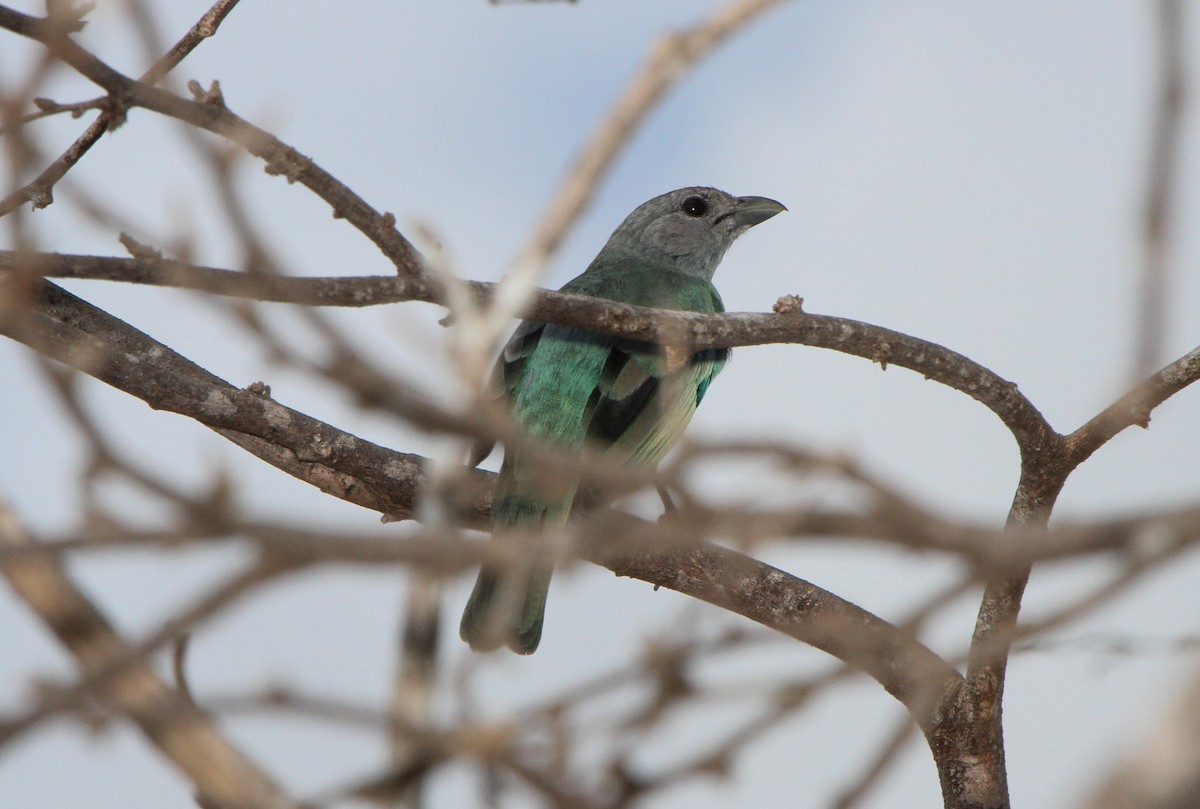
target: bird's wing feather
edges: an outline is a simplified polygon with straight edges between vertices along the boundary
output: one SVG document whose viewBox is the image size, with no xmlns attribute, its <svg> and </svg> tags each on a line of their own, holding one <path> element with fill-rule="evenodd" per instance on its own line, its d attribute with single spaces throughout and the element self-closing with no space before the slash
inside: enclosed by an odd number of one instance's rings
<svg viewBox="0 0 1200 809">
<path fill-rule="evenodd" d="M 661 348 L 650 343 L 613 338 L 603 371 L 590 400 L 585 427 L 588 438 L 616 457 L 642 465 L 652 465 L 660 459 L 679 438 L 709 386 L 728 358 L 727 349 L 705 350 L 694 355 L 686 366 L 669 372 Z M 619 264 L 598 268 L 572 281 L 565 289 L 641 305 L 693 312 L 723 312 L 723 302 L 710 283 L 669 273 L 649 273 Z"/>
<path fill-rule="evenodd" d="M 498 400 L 509 400 L 524 371 L 525 363 L 535 350 L 545 329 L 545 324 L 540 322 L 522 321 L 508 341 L 501 352 L 494 367 L 489 386 Z M 476 467 L 489 456 L 497 442 L 493 440 L 479 439 L 472 444 L 468 462 L 470 467 Z"/>
<path fill-rule="evenodd" d="M 611 347 L 605 370 L 594 392 L 586 429 L 588 439 L 622 461 L 631 461 L 639 465 L 653 465 L 664 455 L 682 434 L 709 384 L 724 364 L 724 352 L 700 352 L 693 357 L 687 366 L 674 371 L 668 371 L 663 358 L 644 344 L 627 341 Z"/>
<path fill-rule="evenodd" d="M 617 460 L 646 466 L 657 462 L 680 436 L 729 352 L 706 350 L 669 367 L 664 352 L 655 345 L 562 326 L 523 322 L 503 351 L 495 377 L 495 388 L 508 399 L 513 420 L 529 438 L 571 453 L 590 445 Z M 741 231 L 783 209 L 778 203 L 760 198 L 733 198 L 714 189 L 683 189 L 645 204 L 628 217 L 586 271 L 561 289 L 636 305 L 703 313 L 724 311 L 722 302 L 709 280 L 725 249 Z M 507 567 L 483 566 L 460 624 L 460 634 L 476 649 L 492 649 L 504 643 L 523 654 L 538 647 L 552 565 L 550 559 L 527 559 Z M 502 539 L 530 530 L 565 523 L 575 506 L 584 507 L 589 496 L 570 475 L 547 470 L 537 455 L 516 443 L 506 449 L 492 503 L 493 532 Z M 482 461 L 492 447 L 483 443 L 476 448 L 474 461 Z M 730 209 L 703 220 L 710 203 Z"/>
</svg>

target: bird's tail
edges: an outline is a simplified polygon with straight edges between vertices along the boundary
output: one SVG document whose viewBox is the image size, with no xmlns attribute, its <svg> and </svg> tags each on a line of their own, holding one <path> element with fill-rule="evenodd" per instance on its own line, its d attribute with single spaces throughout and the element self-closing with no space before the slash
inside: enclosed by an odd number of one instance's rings
<svg viewBox="0 0 1200 809">
<path fill-rule="evenodd" d="M 516 552 L 501 563 L 483 565 L 463 614 L 459 634 L 475 651 L 492 651 L 504 645 L 521 654 L 532 654 L 540 641 L 555 552 L 546 540 L 562 536 L 561 528 L 566 525 L 577 483 L 561 478 L 547 482 L 520 457 L 507 456 L 501 469 L 492 508 L 494 541 L 505 543 Z"/>
<path fill-rule="evenodd" d="M 492 651 L 506 644 L 514 651 L 521 654 L 530 654 L 535 651 L 541 639 L 545 608 L 551 576 L 551 567 L 539 564 L 522 570 L 516 570 L 517 565 L 512 565 L 507 569 L 496 569 L 486 566 L 481 569 L 463 614 L 459 635 L 476 651 Z"/>
</svg>

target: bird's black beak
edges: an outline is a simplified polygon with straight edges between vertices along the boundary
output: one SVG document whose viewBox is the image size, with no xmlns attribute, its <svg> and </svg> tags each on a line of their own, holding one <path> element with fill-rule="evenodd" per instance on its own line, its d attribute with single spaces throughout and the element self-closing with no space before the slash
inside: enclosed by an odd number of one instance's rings
<svg viewBox="0 0 1200 809">
<path fill-rule="evenodd" d="M 758 196 L 744 196 L 736 199 L 735 208 L 731 215 L 737 228 L 748 228 L 763 222 L 781 212 L 788 210 L 785 206 L 777 201 L 769 198 Z"/>
</svg>

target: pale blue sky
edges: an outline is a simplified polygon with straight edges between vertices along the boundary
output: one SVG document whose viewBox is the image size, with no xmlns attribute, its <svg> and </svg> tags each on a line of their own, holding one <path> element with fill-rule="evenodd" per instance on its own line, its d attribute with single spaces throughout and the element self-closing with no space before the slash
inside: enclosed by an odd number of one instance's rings
<svg viewBox="0 0 1200 809">
<path fill-rule="evenodd" d="M 1017 383 L 1060 431 L 1071 431 L 1122 391 L 1127 373 L 1154 59 L 1150 4 L 1139 2 L 859 2 L 785 4 L 728 44 L 678 87 L 635 139 L 549 273 L 551 287 L 578 273 L 629 209 L 674 186 L 702 183 L 782 200 L 791 210 L 754 231 L 732 250 L 715 278 L 731 310 L 767 310 L 780 294 L 802 294 L 810 311 L 861 319 L 916 334 L 960 351 Z M 220 80 L 230 107 L 308 154 L 406 227 L 419 219 L 438 230 L 465 276 L 496 280 L 507 268 L 584 138 L 636 70 L 655 35 L 695 20 L 713 2 L 582 2 L 493 6 L 481 0 L 324 4 L 248 1 L 178 71 L 179 79 Z M 909 372 L 815 349 L 783 346 L 739 350 L 698 414 L 690 434 L 698 438 L 763 437 L 849 453 L 927 503 L 973 519 L 1001 522 L 1016 479 L 1015 444 L 982 406 Z M 298 577 L 254 597 L 195 636 L 193 682 L 201 695 L 282 678 L 372 704 L 387 696 L 403 582 L 390 571 L 335 570 Z M 1067 806 L 1122 748 L 1194 659 L 1161 654 L 1117 660 L 1074 652 L 1017 657 L 1006 705 L 1013 802 L 1034 809 Z M 495 657 L 481 671 L 481 699 L 500 713 L 625 659 L 690 605 L 684 598 L 582 566 L 556 580 L 543 646 L 534 658 Z M 901 712 L 873 683 L 839 688 L 757 745 L 725 784 L 698 782 L 665 796 L 655 806 L 825 805 Z M 72 176 L 140 224 L 139 239 L 162 245 L 194 228 L 198 260 L 235 267 L 239 258 L 177 126 L 136 110 L 125 127 L 100 143 Z M 263 378 L 284 403 L 398 449 L 428 451 L 429 440 L 266 362 L 213 306 L 161 291 L 77 283 L 69 286 L 238 385 Z M 197 426 L 94 384 L 86 394 L 123 444 L 171 481 L 194 482 L 227 467 L 248 510 L 395 536 L 406 531 L 282 476 Z M 13 806 L 187 806 L 188 792 L 130 732 L 93 742 L 60 723 L 0 757 L 0 789 Z M 1126 432 L 1074 475 L 1059 513 L 1087 518 L 1193 499 L 1200 488 L 1200 391 L 1188 391 L 1157 411 L 1151 430 Z M 37 528 L 69 526 L 75 458 L 73 437 L 22 348 L 0 342 L 8 393 L 0 404 L 10 464 L 0 471 L 0 491 Z M 386 261 L 304 189 L 265 175 L 250 160 L 240 183 L 290 269 L 302 275 L 388 273 Z M 875 548 L 806 545 L 767 551 L 768 560 L 891 618 L 955 571 L 948 562 Z M 84 556 L 73 568 L 97 599 L 135 634 L 235 566 L 234 554 Z M 373 770 L 386 751 L 366 735 L 237 720 L 236 738 L 303 796 Z M 331 314 L 379 359 L 438 390 L 439 309 L 412 305 Z M 1076 630 L 1166 639 L 1197 631 L 1195 553 Z M 1195 115 L 1188 113 L 1174 239 L 1171 356 L 1195 346 L 1200 298 Z M 0 591 L 0 710 L 15 711 L 29 676 L 71 671 L 63 656 L 22 608 Z M 121 255 L 114 232 L 82 224 L 65 201 L 31 217 L 49 249 Z M 937 780 L 927 752 L 917 743 L 867 807 L 937 805 Z M 129 73 L 145 66 L 110 0 L 105 0 L 80 40 Z M 1027 600 L 1034 614 L 1099 580 L 1104 564 L 1036 573 Z M 784 666 L 816 671 L 830 662 L 816 651 L 800 649 L 740 661 L 710 676 L 760 680 Z M 659 762 L 730 718 L 731 714 L 681 719 L 645 757 Z M 974 596 L 934 625 L 928 642 L 947 653 L 962 647 L 974 619 Z M 704 478 L 723 497 L 753 497 L 768 484 L 764 468 Z M 173 40 L 208 4 L 181 0 L 156 5 Z M 4 35 L 0 79 L 9 89 L 27 52 Z M 438 782 L 434 806 L 464 806 L 458 772 Z M 81 126 L 66 119 L 41 125 L 65 146 Z M 465 578 L 447 596 L 452 617 L 467 594 Z M 94 94 L 64 79 L 60 101 Z M 467 655 L 446 624 L 452 665 Z M 716 627 L 730 620 L 705 607 L 696 614 Z M 128 492 L 114 491 L 112 502 L 133 508 Z M 297 345 L 314 345 L 292 318 Z"/>
</svg>

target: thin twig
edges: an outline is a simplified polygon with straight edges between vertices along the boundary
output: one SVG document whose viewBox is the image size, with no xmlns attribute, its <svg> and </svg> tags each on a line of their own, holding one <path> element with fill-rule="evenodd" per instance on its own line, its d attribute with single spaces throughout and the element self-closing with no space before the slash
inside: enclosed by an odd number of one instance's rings
<svg viewBox="0 0 1200 809">
<path fill-rule="evenodd" d="M 519 271 L 523 269 L 536 278 L 545 264 L 557 250 L 565 236 L 597 193 L 604 175 L 636 131 L 672 88 L 722 43 L 772 7 L 779 4 L 780 0 L 735 0 L 692 28 L 668 34 L 653 47 L 648 60 L 581 149 L 574 165 L 553 196 L 532 236 L 513 263 Z"/>
<path fill-rule="evenodd" d="M 1138 298 L 1133 339 L 1134 350 L 1131 377 L 1135 379 L 1146 375 L 1161 362 L 1168 328 L 1169 278 L 1169 247 L 1176 190 L 1185 107 L 1187 66 L 1185 57 L 1186 3 L 1181 0 L 1156 0 L 1156 15 L 1158 42 L 1157 95 L 1147 173 L 1143 221 L 1141 271 L 1138 278 Z"/>
<path fill-rule="evenodd" d="M 887 735 L 875 754 L 868 759 L 862 768 L 858 779 L 839 794 L 832 804 L 832 809 L 853 809 L 861 804 L 870 791 L 877 786 L 886 774 L 890 765 L 894 764 L 914 736 L 915 727 L 910 717 L 905 716 Z"/>
<path fill-rule="evenodd" d="M 65 62 L 126 106 L 143 107 L 183 121 L 231 140 L 263 160 L 268 173 L 283 176 L 310 189 L 330 206 L 335 216 L 346 220 L 377 246 L 401 273 L 420 278 L 424 275 L 423 262 L 411 244 L 395 227 L 395 218 L 392 214 L 379 212 L 343 183 L 312 160 L 264 130 L 244 120 L 226 108 L 218 85 L 202 90 L 197 84 L 191 87 L 198 100 L 189 100 L 125 76 L 73 41 L 63 37 L 58 28 L 43 21 L 0 5 L 0 27 L 42 43 Z"/>
<path fill-rule="evenodd" d="M 79 161 L 103 135 L 121 121 L 125 112 L 111 92 L 107 100 L 96 100 L 61 108 L 76 111 L 89 107 L 101 108 L 100 114 L 88 127 L 63 153 L 33 180 L 0 200 L 0 218 L 9 213 L 18 206 L 30 201 L 36 208 L 45 208 L 53 202 L 52 189 Z M 151 85 L 156 84 L 202 42 L 215 33 L 216 29 L 239 0 L 218 0 L 173 48 L 145 73 L 140 81 Z M 54 27 L 34 18 L 20 19 L 26 16 L 0 6 L 0 23 L 14 32 L 34 37 L 51 46 L 67 41 Z"/>
<path fill-rule="evenodd" d="M 902 366 L 969 395 L 987 406 L 1013 431 L 1023 455 L 1037 455 L 1055 447 L 1062 439 L 1014 384 L 960 354 L 929 341 L 850 319 L 804 313 L 793 314 L 737 313 L 707 314 L 672 312 L 606 301 L 581 295 L 543 290 L 537 292 L 526 313 L 528 318 L 655 342 L 684 334 L 692 350 L 783 343 L 804 344 L 848 353 L 885 365 Z M 264 277 L 162 259 L 127 259 L 49 254 L 35 257 L 38 272 L 51 277 L 92 278 L 190 288 L 257 299 L 320 305 L 364 306 L 404 300 L 439 301 L 441 296 L 426 282 L 405 277 L 313 278 Z M 0 250 L 0 268 L 17 269 L 30 263 L 30 257 Z M 496 284 L 469 282 L 476 295 L 490 295 Z"/>
<path fill-rule="evenodd" d="M 155 747 L 192 779 L 203 799 L 231 809 L 295 809 L 296 805 L 273 780 L 218 732 L 209 720 L 159 678 L 150 666 L 135 655 L 135 662 L 114 674 L 112 682 L 102 689 L 105 699 L 132 720 Z M 89 675 L 116 659 L 123 659 L 132 653 L 108 620 L 53 560 L 42 556 L 6 561 L 0 569 L 15 593 L 32 609 L 76 659 L 81 669 Z M 14 513 L 0 506 L 0 545 L 22 544 L 28 541 Z"/>
<path fill-rule="evenodd" d="M 1066 437 L 1066 447 L 1069 457 L 1074 464 L 1081 463 L 1100 447 L 1129 426 L 1148 427 L 1152 410 L 1176 393 L 1200 379 L 1200 345 L 1142 381 L 1078 429 Z"/>
<path fill-rule="evenodd" d="M 105 693 L 111 684 L 118 681 L 132 668 L 148 665 L 147 659 L 163 647 L 179 639 L 186 631 L 224 609 L 250 589 L 283 572 L 284 568 L 275 563 L 255 565 L 219 586 L 173 618 L 163 622 L 157 630 L 138 643 L 124 646 L 107 658 L 90 661 L 85 677 L 71 686 L 56 690 L 25 715 L 0 724 L 0 747 L 8 743 L 19 734 L 58 714 L 76 708 L 86 697 Z M 186 680 L 179 677 L 182 668 L 176 667 L 176 677 L 184 686 L 176 690 L 179 699 L 194 706 L 191 695 L 186 689 Z"/>
</svg>

